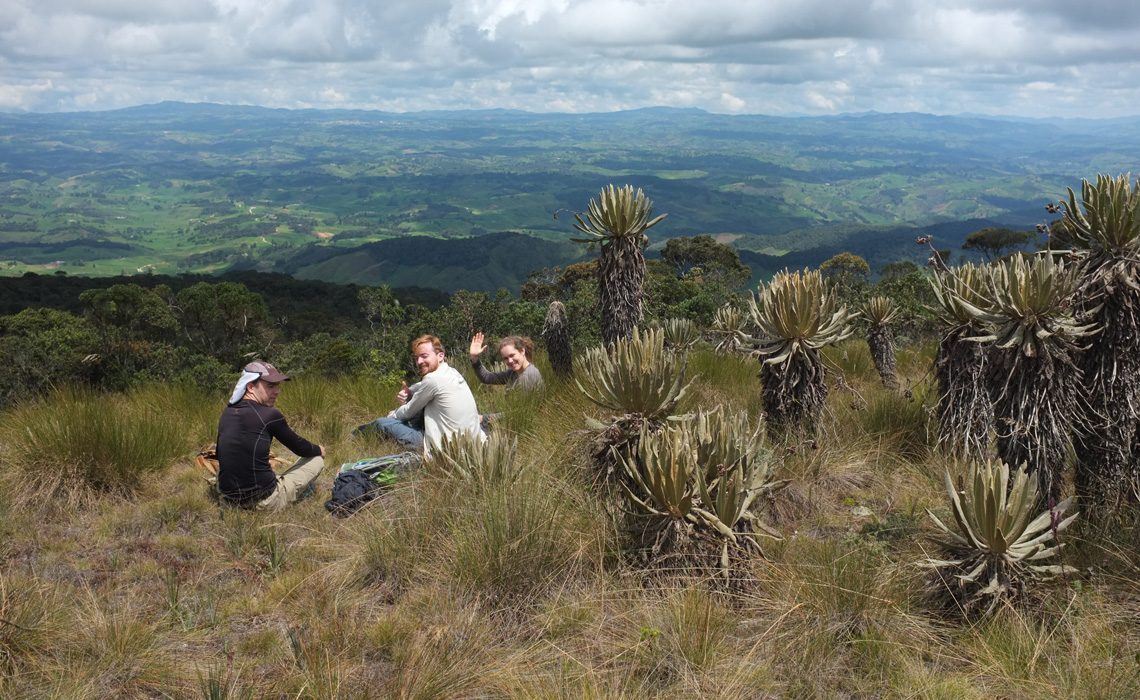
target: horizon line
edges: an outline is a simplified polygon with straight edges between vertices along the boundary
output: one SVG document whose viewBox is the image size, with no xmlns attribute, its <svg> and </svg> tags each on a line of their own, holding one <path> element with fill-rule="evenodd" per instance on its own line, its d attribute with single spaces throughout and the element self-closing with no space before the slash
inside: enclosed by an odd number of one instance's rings
<svg viewBox="0 0 1140 700">
<path fill-rule="evenodd" d="M 361 112 L 396 115 L 419 115 L 498 112 L 537 116 L 601 116 L 653 111 L 697 113 L 712 116 L 730 118 L 819 119 L 876 116 L 919 116 L 941 118 L 961 118 L 1037 122 L 1076 121 L 1108 122 L 1140 119 L 1140 113 L 1113 117 L 1032 116 L 970 112 L 942 113 L 914 111 L 896 112 L 872 110 L 826 114 L 794 113 L 790 114 L 717 112 L 696 106 L 680 107 L 665 105 L 652 105 L 607 111 L 574 112 L 554 111 L 537 111 L 504 107 L 448 108 L 397 111 L 363 107 L 278 107 L 248 103 L 234 103 L 203 101 L 163 100 L 105 109 L 38 111 L 34 110 L 0 110 L 0 116 L 35 116 L 105 114 L 165 106 L 213 107 L 262 110 L 281 112 Z"/>
</svg>

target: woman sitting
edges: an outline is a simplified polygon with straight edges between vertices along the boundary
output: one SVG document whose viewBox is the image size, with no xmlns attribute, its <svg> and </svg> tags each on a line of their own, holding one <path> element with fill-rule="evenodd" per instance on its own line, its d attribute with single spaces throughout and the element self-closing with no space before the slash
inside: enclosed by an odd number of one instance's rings
<svg viewBox="0 0 1140 700">
<path fill-rule="evenodd" d="M 534 342 L 527 337 L 513 336 L 504 337 L 499 343 L 498 352 L 508 369 L 498 372 L 491 372 L 482 366 L 479 355 L 486 349 L 483 332 L 476 332 L 472 339 L 469 350 L 469 356 L 474 370 L 480 381 L 485 384 L 503 384 L 509 388 L 536 389 L 543 385 L 542 377 L 537 367 L 531 361 L 534 349 Z"/>
<path fill-rule="evenodd" d="M 517 336 L 509 336 L 501 340 L 498 346 L 500 356 L 509 369 L 498 372 L 491 372 L 482 366 L 479 356 L 485 348 L 483 332 L 477 332 L 472 339 L 469 351 L 469 356 L 474 370 L 480 381 L 485 384 L 506 384 L 508 392 L 515 387 L 527 390 L 542 388 L 543 381 L 537 366 L 530 362 L 535 345 L 529 338 Z M 489 433 L 493 424 L 501 418 L 501 413 L 480 414 L 480 425 L 483 431 Z"/>
</svg>

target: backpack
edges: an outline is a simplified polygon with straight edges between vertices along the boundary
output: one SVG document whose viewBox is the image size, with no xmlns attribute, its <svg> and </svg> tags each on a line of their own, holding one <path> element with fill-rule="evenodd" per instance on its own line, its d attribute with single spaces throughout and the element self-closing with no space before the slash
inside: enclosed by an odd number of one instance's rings
<svg viewBox="0 0 1140 700">
<path fill-rule="evenodd" d="M 354 513 L 360 508 L 379 494 L 381 487 L 366 474 L 359 471 L 349 471 L 339 473 L 333 482 L 331 498 L 325 504 L 326 509 L 333 515 L 337 517 L 346 517 Z"/>
<path fill-rule="evenodd" d="M 343 464 L 333 483 L 331 497 L 325 504 L 326 509 L 333 515 L 339 517 L 347 517 L 378 496 L 385 489 L 391 487 L 400 475 L 419 463 L 419 457 L 414 453 L 407 452 L 399 454 L 361 460 L 356 462 Z"/>
</svg>

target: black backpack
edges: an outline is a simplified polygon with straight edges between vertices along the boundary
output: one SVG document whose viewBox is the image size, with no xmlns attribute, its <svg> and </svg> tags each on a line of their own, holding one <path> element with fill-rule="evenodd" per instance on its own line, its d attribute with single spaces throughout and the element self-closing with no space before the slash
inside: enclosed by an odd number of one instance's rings
<svg viewBox="0 0 1140 700">
<path fill-rule="evenodd" d="M 377 483 L 365 472 L 358 470 L 350 470 L 339 473 L 333 482 L 331 498 L 325 503 L 326 509 L 333 515 L 337 517 L 348 517 L 381 493 L 381 486 Z"/>
<path fill-rule="evenodd" d="M 332 486 L 332 495 L 325 505 L 326 509 L 336 517 L 346 517 L 354 513 L 367 503 L 375 498 L 384 490 L 391 487 L 400 477 L 421 464 L 422 456 L 411 451 L 396 454 L 363 459 L 356 462 L 343 464 Z"/>
</svg>

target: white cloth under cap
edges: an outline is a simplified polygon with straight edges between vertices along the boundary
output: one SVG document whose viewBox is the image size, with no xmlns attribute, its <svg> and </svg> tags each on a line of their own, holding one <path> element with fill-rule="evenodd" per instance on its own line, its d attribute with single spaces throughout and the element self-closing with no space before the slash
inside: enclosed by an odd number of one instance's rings
<svg viewBox="0 0 1140 700">
<path fill-rule="evenodd" d="M 228 403 L 229 405 L 233 405 L 242 399 L 249 384 L 261 378 L 261 373 L 243 371 L 235 386 Z"/>
</svg>

